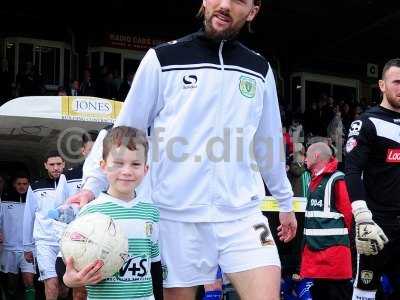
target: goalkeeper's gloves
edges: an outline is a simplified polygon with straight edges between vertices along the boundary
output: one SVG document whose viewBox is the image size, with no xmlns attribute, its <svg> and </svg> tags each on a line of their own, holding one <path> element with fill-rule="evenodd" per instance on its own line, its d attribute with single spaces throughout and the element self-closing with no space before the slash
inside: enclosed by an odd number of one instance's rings
<svg viewBox="0 0 400 300">
<path fill-rule="evenodd" d="M 356 246 L 358 254 L 369 255 L 376 255 L 379 251 L 383 249 L 384 244 L 388 242 L 388 238 L 380 227 L 373 221 L 371 212 L 368 208 L 365 201 L 361 200 L 357 200 L 352 203 L 352 211 L 355 219 L 356 225 Z"/>
</svg>

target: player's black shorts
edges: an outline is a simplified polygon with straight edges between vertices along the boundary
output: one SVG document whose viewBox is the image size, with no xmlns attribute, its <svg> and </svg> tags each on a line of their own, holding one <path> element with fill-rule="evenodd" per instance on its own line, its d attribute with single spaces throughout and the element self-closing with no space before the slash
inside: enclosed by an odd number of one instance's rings
<svg viewBox="0 0 400 300">
<path fill-rule="evenodd" d="M 374 215 L 374 219 L 388 237 L 389 241 L 377 255 L 372 255 L 368 256 L 364 255 L 358 255 L 357 269 L 357 273 L 355 281 L 355 286 L 360 289 L 365 290 L 377 290 L 380 284 L 380 279 L 383 274 L 387 275 L 392 278 L 400 278 L 400 216 L 389 216 L 385 219 L 381 218 L 376 218 Z M 392 284 L 395 291 L 400 292 L 400 285 L 398 280 L 394 280 Z"/>
</svg>

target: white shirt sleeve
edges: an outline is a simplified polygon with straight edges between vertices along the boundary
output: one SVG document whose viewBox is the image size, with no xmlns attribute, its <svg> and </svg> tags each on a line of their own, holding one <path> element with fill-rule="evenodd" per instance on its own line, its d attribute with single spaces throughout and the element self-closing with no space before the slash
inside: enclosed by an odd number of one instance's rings
<svg viewBox="0 0 400 300">
<path fill-rule="evenodd" d="M 26 201 L 24 212 L 23 229 L 23 243 L 24 251 L 27 252 L 32 251 L 34 250 L 33 231 L 35 216 L 36 211 L 38 207 L 36 196 L 33 192 L 30 186 L 29 187 L 27 192 Z"/>
<path fill-rule="evenodd" d="M 261 174 L 267 186 L 273 197 L 277 199 L 280 207 L 280 211 L 285 212 L 292 211 L 292 202 L 293 192 L 286 173 L 286 166 L 282 127 L 280 116 L 279 106 L 274 76 L 270 66 L 266 78 L 263 102 L 263 111 L 259 125 L 255 135 L 254 148 L 256 160 Z"/>
<path fill-rule="evenodd" d="M 83 167 L 82 185 L 81 189 L 86 189 L 92 191 L 95 195 L 96 199 L 102 191 L 107 190 L 108 184 L 107 179 L 105 175 L 100 168 L 100 162 L 102 159 L 102 144 L 105 137 L 108 131 L 104 129 L 99 132 L 99 133 L 89 155 L 85 160 Z"/>
<path fill-rule="evenodd" d="M 161 93 L 159 84 L 161 73 L 161 68 L 154 49 L 150 49 L 143 58 L 136 73 L 129 92 L 114 126 L 128 126 L 137 128 L 146 132 L 153 122 L 162 107 Z M 107 132 L 104 129 L 98 136 L 91 152 L 84 164 L 83 171 L 83 189 L 91 190 L 97 197 L 102 191 L 106 190 L 108 185 L 107 180 L 100 168 L 100 162 L 102 158 L 102 144 Z"/>
<path fill-rule="evenodd" d="M 57 203 L 63 205 L 64 205 L 70 194 L 69 188 L 68 185 L 66 178 L 64 174 L 61 174 L 58 182 L 56 190 L 57 196 Z"/>
</svg>

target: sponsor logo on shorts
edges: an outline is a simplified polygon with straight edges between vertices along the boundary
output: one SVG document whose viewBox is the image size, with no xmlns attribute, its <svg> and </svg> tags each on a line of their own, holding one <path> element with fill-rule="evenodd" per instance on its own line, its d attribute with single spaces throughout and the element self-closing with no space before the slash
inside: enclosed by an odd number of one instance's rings
<svg viewBox="0 0 400 300">
<path fill-rule="evenodd" d="M 373 278 L 373 272 L 369 270 L 362 270 L 361 273 L 360 278 L 361 276 L 361 281 L 366 285 L 370 284 Z"/>
<path fill-rule="evenodd" d="M 346 145 L 346 152 L 349 153 L 357 146 L 357 141 L 354 137 L 350 137 L 347 142 Z"/>
<path fill-rule="evenodd" d="M 356 120 L 351 123 L 351 127 L 350 128 L 348 137 L 357 136 L 359 135 L 362 125 L 362 121 L 360 120 Z"/>
<path fill-rule="evenodd" d="M 400 163 L 400 149 L 388 149 L 387 152 L 386 162 L 393 163 Z"/>
<path fill-rule="evenodd" d="M 168 276 L 168 269 L 166 265 L 162 264 L 162 276 L 163 280 L 166 280 Z"/>
<path fill-rule="evenodd" d="M 243 76 L 241 76 L 240 79 L 239 85 L 239 89 L 242 95 L 248 98 L 254 98 L 256 93 L 256 83 L 255 79 L 249 77 Z"/>
</svg>

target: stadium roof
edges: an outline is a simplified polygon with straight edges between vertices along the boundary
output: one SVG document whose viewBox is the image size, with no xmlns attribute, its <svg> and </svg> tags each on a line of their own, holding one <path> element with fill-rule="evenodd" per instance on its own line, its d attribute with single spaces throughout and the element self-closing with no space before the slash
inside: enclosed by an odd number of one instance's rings
<svg viewBox="0 0 400 300">
<path fill-rule="evenodd" d="M 387 0 L 337 0 L 333 1 L 315 0 L 294 1 L 290 0 L 263 0 L 263 9 L 255 24 L 256 35 L 248 39 L 269 52 L 289 57 L 295 54 L 297 58 L 314 59 L 323 56 L 340 57 L 342 61 L 381 61 L 399 54 L 400 36 L 396 30 L 400 24 L 400 2 Z M 9 0 L 3 5 L 0 15 L 4 23 L 14 16 L 33 18 L 38 23 L 44 23 L 50 26 L 65 24 L 90 32 L 102 30 L 109 27 L 122 31 L 133 30 L 158 36 L 163 35 L 173 38 L 189 33 L 199 27 L 199 21 L 194 17 L 202 0 L 171 0 L 153 1 L 113 0 L 108 2 L 72 0 L 60 2 L 48 1 Z M 13 24 L 23 28 L 23 25 Z"/>
</svg>

